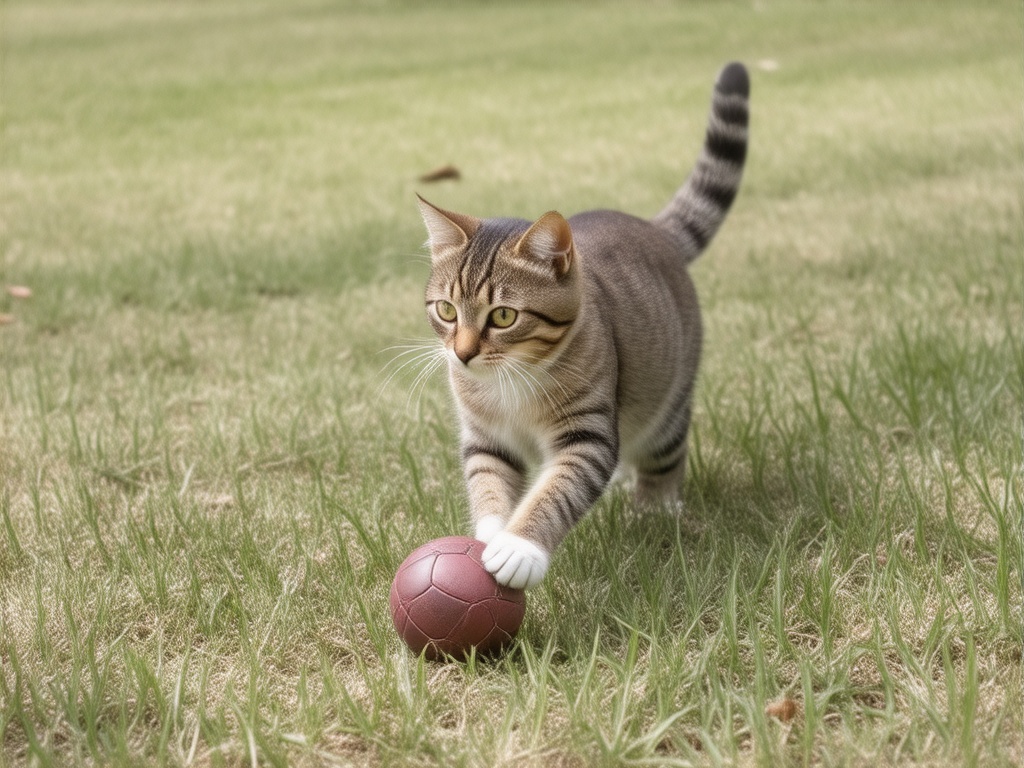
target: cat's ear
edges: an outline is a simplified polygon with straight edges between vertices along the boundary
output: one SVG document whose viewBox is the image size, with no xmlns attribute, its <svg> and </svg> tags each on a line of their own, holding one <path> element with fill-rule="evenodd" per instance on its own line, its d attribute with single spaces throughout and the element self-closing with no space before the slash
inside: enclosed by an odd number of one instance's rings
<svg viewBox="0 0 1024 768">
<path fill-rule="evenodd" d="M 520 239 L 514 249 L 516 254 L 522 257 L 538 260 L 553 266 L 557 276 L 561 277 L 567 273 L 571 265 L 574 251 L 571 229 L 565 218 L 556 211 L 550 211 L 537 220 Z"/>
<path fill-rule="evenodd" d="M 464 247 L 479 227 L 481 222 L 474 217 L 443 210 L 431 204 L 417 194 L 421 212 L 428 234 L 430 247 L 434 258 L 448 249 Z"/>
</svg>

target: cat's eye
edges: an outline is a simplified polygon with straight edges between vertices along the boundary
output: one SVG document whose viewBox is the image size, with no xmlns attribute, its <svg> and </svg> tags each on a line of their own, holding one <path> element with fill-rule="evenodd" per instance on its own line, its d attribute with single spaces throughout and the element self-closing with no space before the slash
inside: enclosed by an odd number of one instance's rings
<svg viewBox="0 0 1024 768">
<path fill-rule="evenodd" d="M 489 318 L 491 324 L 498 328 L 507 328 L 513 324 L 517 317 L 517 311 L 508 307 L 498 307 L 491 312 Z"/>
<path fill-rule="evenodd" d="M 435 303 L 435 306 L 437 313 L 441 319 L 447 322 L 453 322 L 457 316 L 457 311 L 454 305 L 447 301 L 441 300 Z"/>
</svg>

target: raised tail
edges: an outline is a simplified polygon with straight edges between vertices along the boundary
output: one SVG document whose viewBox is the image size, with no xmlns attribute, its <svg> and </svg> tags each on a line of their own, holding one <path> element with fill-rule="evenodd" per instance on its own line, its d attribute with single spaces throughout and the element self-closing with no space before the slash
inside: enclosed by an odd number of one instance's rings
<svg viewBox="0 0 1024 768">
<path fill-rule="evenodd" d="M 674 235 L 683 246 L 685 262 L 690 262 L 697 258 L 717 232 L 739 190 L 747 150 L 750 82 L 746 67 L 736 62 L 724 66 L 715 84 L 703 151 L 689 177 L 670 202 L 652 221 Z"/>
</svg>

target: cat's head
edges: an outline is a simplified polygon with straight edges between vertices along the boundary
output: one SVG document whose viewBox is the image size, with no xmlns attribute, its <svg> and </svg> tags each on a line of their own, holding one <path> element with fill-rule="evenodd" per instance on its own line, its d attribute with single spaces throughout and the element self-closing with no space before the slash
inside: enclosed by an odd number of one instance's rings
<svg viewBox="0 0 1024 768">
<path fill-rule="evenodd" d="M 568 222 L 557 212 L 549 212 L 533 223 L 516 219 L 479 219 L 442 210 L 420 198 L 421 211 L 428 231 L 432 267 L 425 294 L 428 319 L 447 350 L 450 367 L 483 375 L 501 365 L 539 364 L 548 358 L 571 328 L 579 312 L 581 292 L 578 263 Z"/>
</svg>

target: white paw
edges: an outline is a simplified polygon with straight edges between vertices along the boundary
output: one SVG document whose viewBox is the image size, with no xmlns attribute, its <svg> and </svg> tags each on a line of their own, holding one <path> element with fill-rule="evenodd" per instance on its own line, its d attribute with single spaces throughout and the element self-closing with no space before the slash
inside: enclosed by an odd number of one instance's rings
<svg viewBox="0 0 1024 768">
<path fill-rule="evenodd" d="M 476 522 L 475 538 L 484 543 L 488 543 L 500 532 L 504 529 L 505 523 L 501 518 L 496 515 L 487 515 Z"/>
<path fill-rule="evenodd" d="M 540 583 L 547 571 L 550 559 L 549 554 L 528 540 L 503 530 L 495 534 L 483 553 L 482 558 L 485 569 L 494 575 L 495 579 L 502 585 L 517 589 L 529 589 Z"/>
</svg>

